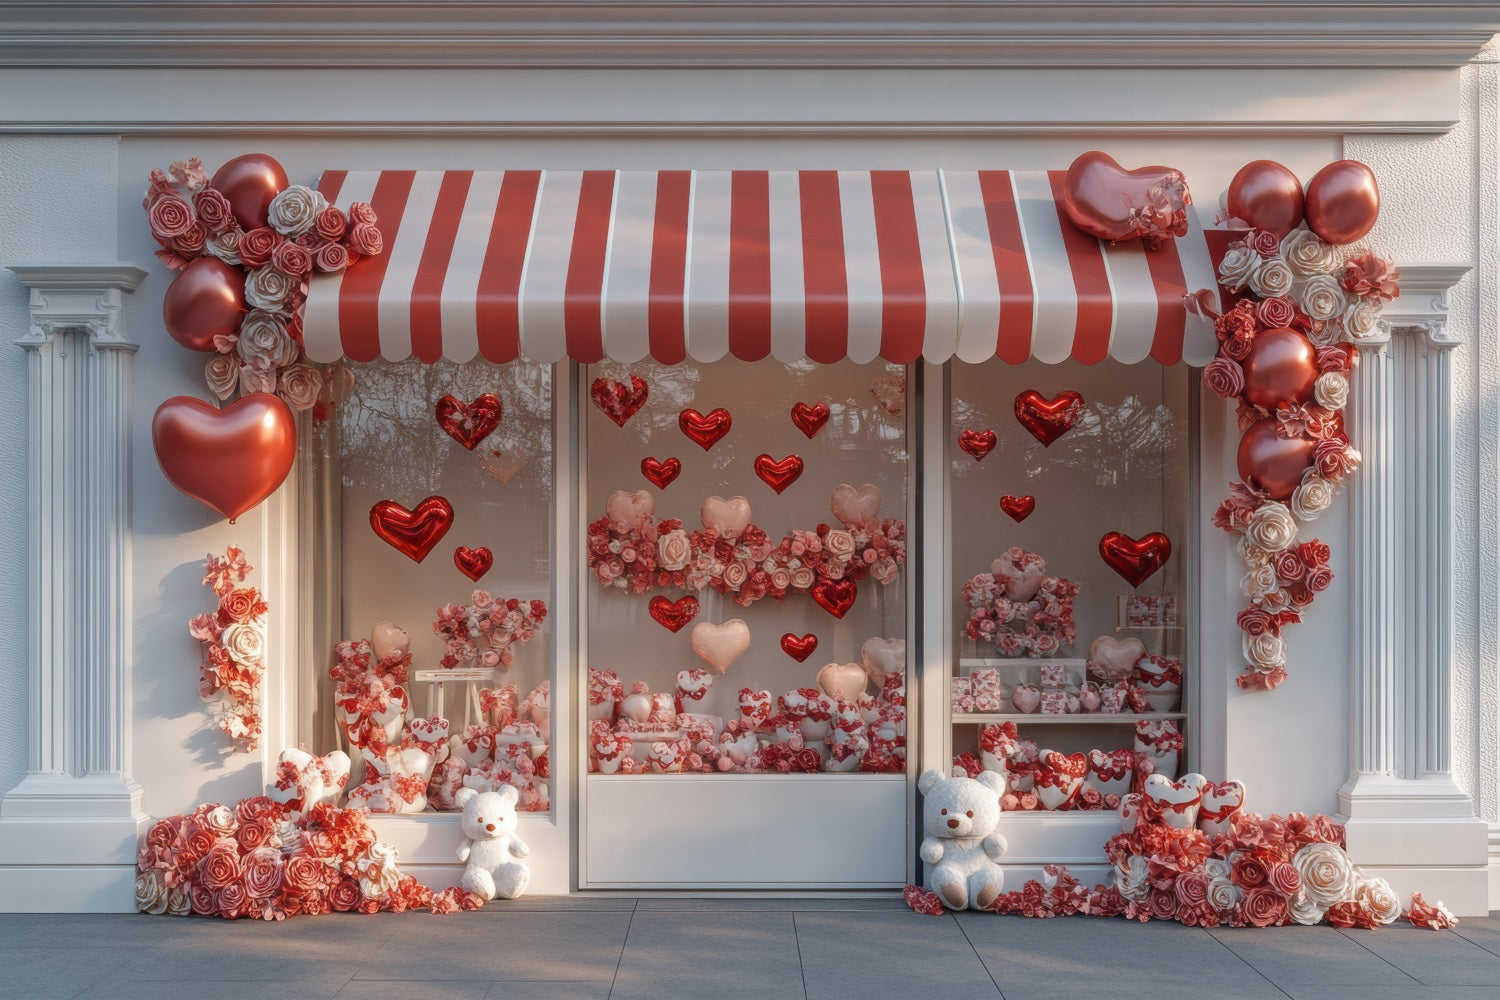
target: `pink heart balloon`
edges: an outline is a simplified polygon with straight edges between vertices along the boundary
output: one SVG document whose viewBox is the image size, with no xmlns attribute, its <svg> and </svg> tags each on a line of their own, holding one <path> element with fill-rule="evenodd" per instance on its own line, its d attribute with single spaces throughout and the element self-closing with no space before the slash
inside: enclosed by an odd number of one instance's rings
<svg viewBox="0 0 1500 1000">
<path fill-rule="evenodd" d="M 860 694 L 864 692 L 868 683 L 868 678 L 864 668 L 860 664 L 850 663 L 828 663 L 820 669 L 817 675 L 817 683 L 828 696 L 844 703 L 854 703 Z"/>
<path fill-rule="evenodd" d="M 410 647 L 410 637 L 407 631 L 387 621 L 381 621 L 372 629 L 371 640 L 372 649 L 377 661 L 382 660 L 394 652 L 405 652 Z"/>
<path fill-rule="evenodd" d="M 617 491 L 611 493 L 606 502 L 606 514 L 613 530 L 624 533 L 638 529 L 644 525 L 654 512 L 654 498 L 644 490 L 635 492 Z"/>
<path fill-rule="evenodd" d="M 750 523 L 751 509 L 748 499 L 739 495 L 726 500 L 718 496 L 711 496 L 704 501 L 700 510 L 700 518 L 705 528 L 716 530 L 723 536 L 736 539 Z"/>
<path fill-rule="evenodd" d="M 864 668 L 871 679 L 878 685 L 884 686 L 888 677 L 904 674 L 906 662 L 906 648 L 904 639 L 877 638 L 868 639 L 861 648 L 861 657 Z"/>
<path fill-rule="evenodd" d="M 1089 669 L 1094 675 L 1107 682 L 1115 682 L 1129 679 L 1136 663 L 1147 651 L 1141 639 L 1133 637 L 1121 639 L 1106 635 L 1095 638 L 1090 647 L 1088 661 Z"/>
<path fill-rule="evenodd" d="M 882 499 L 882 494 L 879 488 L 872 484 L 866 483 L 857 489 L 849 484 L 840 484 L 833 491 L 830 503 L 832 513 L 846 526 L 862 525 L 874 519 L 878 514 Z"/>
<path fill-rule="evenodd" d="M 747 623 L 739 619 L 732 619 L 721 624 L 701 622 L 694 626 L 691 633 L 691 646 L 696 654 L 721 674 L 725 673 L 729 666 L 748 649 L 751 636 Z"/>
</svg>

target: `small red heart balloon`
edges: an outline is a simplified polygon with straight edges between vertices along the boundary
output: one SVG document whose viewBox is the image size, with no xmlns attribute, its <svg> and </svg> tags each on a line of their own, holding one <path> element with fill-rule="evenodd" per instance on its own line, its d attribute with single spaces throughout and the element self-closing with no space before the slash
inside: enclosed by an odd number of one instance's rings
<svg viewBox="0 0 1500 1000">
<path fill-rule="evenodd" d="M 245 273 L 240 267 L 206 256 L 194 260 L 181 271 L 167 288 L 163 302 L 163 321 L 168 334 L 181 345 L 195 351 L 209 352 L 218 350 L 213 338 L 231 336 L 238 331 L 247 309 L 244 296 Z"/>
<path fill-rule="evenodd" d="M 691 595 L 681 598 L 674 602 L 662 596 L 653 597 L 649 603 L 649 612 L 655 621 L 675 634 L 699 614 L 699 601 Z"/>
<path fill-rule="evenodd" d="M 296 451 L 295 419 L 289 407 L 276 395 L 254 392 L 221 409 L 193 397 L 181 396 L 169 398 L 157 409 L 152 422 L 152 444 L 163 474 L 178 490 L 219 512 L 232 521 L 273 493 L 285 479 L 292 466 Z"/>
<path fill-rule="evenodd" d="M 1345 159 L 1329 164 L 1317 172 L 1308 184 L 1305 206 L 1308 227 L 1326 242 L 1337 245 L 1352 243 L 1367 234 L 1376 222 L 1379 211 L 1379 194 L 1375 176 L 1368 166 L 1358 161 Z"/>
<path fill-rule="evenodd" d="M 1017 523 L 1024 521 L 1033 511 L 1035 507 L 1035 499 L 1031 494 L 1018 497 L 1010 495 L 1003 495 L 999 502 L 1001 509 Z"/>
<path fill-rule="evenodd" d="M 410 558 L 420 563 L 448 531 L 453 521 L 453 510 L 447 498 L 435 495 L 425 498 L 411 511 L 392 500 L 380 500 L 370 510 L 370 520 L 372 528 L 378 536 Z"/>
<path fill-rule="evenodd" d="M 761 454 L 754 460 L 754 469 L 757 476 L 773 489 L 776 493 L 780 494 L 800 477 L 804 470 L 803 460 L 795 454 L 789 455 L 779 461 L 774 460 L 769 454 Z"/>
<path fill-rule="evenodd" d="M 809 633 L 799 637 L 789 632 L 782 635 L 780 639 L 780 646 L 787 655 L 799 662 L 805 662 L 818 646 L 818 640 L 815 634 Z"/>
<path fill-rule="evenodd" d="M 690 408 L 682 410 L 679 416 L 679 425 L 683 433 L 705 450 L 709 449 L 729 432 L 732 424 L 730 412 L 723 408 L 716 408 L 705 415 L 694 409 Z"/>
<path fill-rule="evenodd" d="M 644 476 L 659 489 L 664 489 L 677 478 L 683 468 L 679 459 L 672 457 L 659 461 L 653 457 L 645 457 L 641 463 L 641 469 Z"/>
<path fill-rule="evenodd" d="M 1164 565 L 1171 555 L 1171 544 L 1169 538 L 1161 532 L 1152 532 L 1137 540 L 1117 531 L 1107 532 L 1100 540 L 1099 549 L 1102 559 L 1134 588 L 1138 587 Z"/>
<path fill-rule="evenodd" d="M 460 546 L 455 549 L 454 556 L 455 565 L 467 576 L 476 583 L 493 567 L 493 552 L 487 547 L 470 548 L 466 546 Z"/>
<path fill-rule="evenodd" d="M 451 395 L 444 395 L 436 404 L 436 418 L 440 427 L 468 450 L 472 450 L 500 424 L 503 411 L 501 402 L 495 394 L 485 393 L 475 398 L 471 403 L 465 403 Z"/>
<path fill-rule="evenodd" d="M 1036 390 L 1030 389 L 1022 392 L 1015 397 L 1014 408 L 1016 417 L 1044 446 L 1048 446 L 1069 430 L 1081 412 L 1085 401 L 1080 393 L 1070 390 L 1064 390 L 1051 400 L 1047 400 Z"/>
<path fill-rule="evenodd" d="M 826 403 L 820 402 L 810 405 L 803 402 L 797 402 L 791 408 L 790 414 L 792 422 L 811 440 L 826 423 L 830 416 L 830 409 Z"/>
<path fill-rule="evenodd" d="M 267 226 L 269 206 L 276 196 L 290 185 L 284 169 L 273 157 L 260 153 L 250 153 L 235 157 L 223 164 L 214 174 L 210 185 L 226 197 L 236 219 L 245 231 Z"/>
<path fill-rule="evenodd" d="M 1064 208 L 1072 223 L 1086 233 L 1099 239 L 1114 242 L 1140 238 L 1150 248 L 1167 238 L 1186 235 L 1188 227 L 1186 207 L 1193 204 L 1183 174 L 1177 170 L 1162 166 L 1149 166 L 1127 171 L 1107 154 L 1097 150 L 1083 153 L 1072 162 L 1064 180 Z"/>
<path fill-rule="evenodd" d="M 857 587 L 855 582 L 846 578 L 835 581 L 820 577 L 811 588 L 812 598 L 831 615 L 841 619 L 853 605 L 857 595 Z"/>
<path fill-rule="evenodd" d="M 629 388 L 620 382 L 601 378 L 595 379 L 591 385 L 591 397 L 596 406 L 621 428 L 645 403 L 649 394 L 647 383 L 637 375 L 630 375 L 631 384 Z"/>
<path fill-rule="evenodd" d="M 1280 163 L 1265 159 L 1249 162 L 1237 172 L 1229 185 L 1226 205 L 1230 216 L 1249 224 L 1252 228 L 1271 232 L 1279 238 L 1285 236 L 1302 222 L 1304 215 L 1304 197 L 1301 183 L 1293 172 Z"/>
<path fill-rule="evenodd" d="M 977 461 L 982 461 L 996 446 L 999 439 L 993 430 L 976 431 L 965 430 L 959 436 L 958 442 L 961 449 L 972 456 Z"/>
<path fill-rule="evenodd" d="M 1252 488 L 1266 493 L 1271 499 L 1286 500 L 1301 483 L 1303 474 L 1313 461 L 1317 441 L 1307 434 L 1289 438 L 1281 436 L 1282 424 L 1277 418 L 1272 417 L 1259 420 L 1245 432 L 1237 452 L 1237 467 L 1242 480 Z"/>
</svg>

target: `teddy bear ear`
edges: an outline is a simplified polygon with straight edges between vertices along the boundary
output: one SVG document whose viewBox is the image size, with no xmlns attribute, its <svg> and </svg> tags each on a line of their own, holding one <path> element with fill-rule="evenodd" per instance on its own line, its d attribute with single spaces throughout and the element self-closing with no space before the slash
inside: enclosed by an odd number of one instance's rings
<svg viewBox="0 0 1500 1000">
<path fill-rule="evenodd" d="M 515 786 L 507 784 L 499 790 L 500 797 L 506 802 L 512 804 L 516 803 L 519 799 L 519 791 Z"/>
<path fill-rule="evenodd" d="M 918 786 L 920 792 L 925 795 L 935 786 L 945 778 L 942 772 L 936 769 L 929 769 L 922 774 L 919 779 Z"/>
<path fill-rule="evenodd" d="M 1003 794 L 1006 790 L 1006 781 L 1004 777 L 996 771 L 984 770 L 977 775 L 975 780 L 995 791 Z"/>
<path fill-rule="evenodd" d="M 454 801 L 458 806 L 463 807 L 472 799 L 479 794 L 474 788 L 468 787 L 462 787 L 454 794 Z"/>
</svg>

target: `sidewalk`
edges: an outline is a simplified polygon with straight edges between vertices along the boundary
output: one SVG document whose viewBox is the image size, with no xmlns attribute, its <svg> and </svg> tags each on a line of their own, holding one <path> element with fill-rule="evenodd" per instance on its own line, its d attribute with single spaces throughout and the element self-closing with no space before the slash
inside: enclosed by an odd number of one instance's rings
<svg viewBox="0 0 1500 1000">
<path fill-rule="evenodd" d="M 274 923 L 133 915 L 0 915 L 0 997 L 58 1000 L 75 997 L 126 1000 L 694 1000 L 810 998 L 965 1000 L 973 998 L 1357 998 L 1361 1000 L 1500 997 L 1500 913 L 1463 920 L 1455 931 L 1434 933 L 1402 924 L 1372 932 L 1298 927 L 1207 931 L 1173 924 L 1076 917 L 1040 920 L 979 914 L 933 917 L 912 914 L 898 898 L 836 899 L 547 898 L 543 896 L 443 918 L 426 914 L 332 915 Z"/>
</svg>

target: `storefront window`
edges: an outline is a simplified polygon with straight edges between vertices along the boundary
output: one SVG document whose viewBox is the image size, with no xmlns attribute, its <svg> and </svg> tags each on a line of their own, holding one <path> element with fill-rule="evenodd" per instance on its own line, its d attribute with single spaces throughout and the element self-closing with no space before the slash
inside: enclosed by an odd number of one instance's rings
<svg viewBox="0 0 1500 1000">
<path fill-rule="evenodd" d="M 905 772 L 908 477 L 906 370 L 900 366 L 726 361 L 713 364 L 605 364 L 585 370 L 589 396 L 585 457 L 587 641 L 583 661 L 589 770 L 597 774 L 704 773 Z"/>
<path fill-rule="evenodd" d="M 1009 777 L 1008 810 L 1113 809 L 1141 766 L 1178 774 L 1186 719 L 1182 694 L 1195 674 L 1195 664 L 1184 663 L 1191 392 L 1188 369 L 1115 363 L 1012 366 L 997 362 L 951 366 L 951 582 L 956 599 L 951 621 L 957 654 L 950 686 L 954 754 L 965 767 L 1004 771 Z"/>
</svg>

